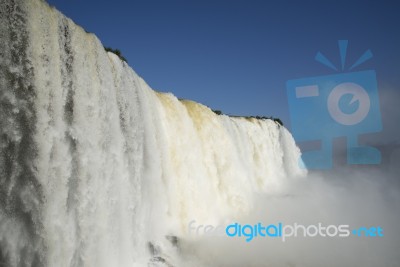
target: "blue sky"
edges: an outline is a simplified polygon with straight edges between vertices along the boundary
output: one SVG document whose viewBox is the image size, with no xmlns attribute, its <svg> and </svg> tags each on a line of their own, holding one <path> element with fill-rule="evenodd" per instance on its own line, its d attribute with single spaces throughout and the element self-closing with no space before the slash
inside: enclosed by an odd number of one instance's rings
<svg viewBox="0 0 400 267">
<path fill-rule="evenodd" d="M 192 99 L 228 114 L 241 115 L 270 115 L 281 118 L 290 129 L 289 109 L 286 94 L 286 80 L 332 74 L 336 72 L 313 60 L 315 55 L 319 50 L 336 65 L 341 65 L 337 41 L 341 39 L 349 40 L 347 55 L 347 68 L 367 49 L 371 49 L 374 57 L 355 70 L 375 69 L 377 73 L 379 91 L 385 98 L 385 90 L 389 89 L 397 92 L 400 87 L 400 4 L 390 1 L 210 1 L 124 1 L 120 0 L 108 1 L 49 0 L 47 1 L 88 31 L 96 34 L 104 45 L 120 49 L 132 68 L 148 82 L 153 89 L 166 92 L 171 92 L 180 98 Z M 392 94 L 386 94 L 387 98 L 391 99 L 390 105 L 394 105 Z"/>
</svg>

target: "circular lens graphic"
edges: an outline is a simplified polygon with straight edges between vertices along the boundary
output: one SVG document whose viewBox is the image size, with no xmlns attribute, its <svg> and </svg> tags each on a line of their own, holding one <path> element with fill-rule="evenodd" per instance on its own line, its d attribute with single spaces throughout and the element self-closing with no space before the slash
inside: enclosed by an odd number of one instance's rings
<svg viewBox="0 0 400 267">
<path fill-rule="evenodd" d="M 353 125 L 357 124 L 363 120 L 367 115 L 370 109 L 370 99 L 368 93 L 362 87 L 357 84 L 353 83 L 343 83 L 336 86 L 331 92 L 328 98 L 328 109 L 329 113 L 334 120 L 341 124 L 346 125 Z M 351 94 L 352 98 L 348 105 L 350 105 L 359 100 L 358 109 L 354 112 L 350 114 L 343 112 L 340 108 L 339 102 L 342 97 L 347 94 Z"/>
</svg>

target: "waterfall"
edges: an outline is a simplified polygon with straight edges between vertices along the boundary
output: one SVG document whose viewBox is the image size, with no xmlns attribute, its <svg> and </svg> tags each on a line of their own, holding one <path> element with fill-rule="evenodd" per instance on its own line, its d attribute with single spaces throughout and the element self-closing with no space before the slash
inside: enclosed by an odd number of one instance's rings
<svg viewBox="0 0 400 267">
<path fill-rule="evenodd" d="M 184 237 L 187 233 L 187 223 L 193 219 L 214 223 L 249 212 L 253 207 L 255 193 L 280 191 L 289 180 L 305 174 L 297 165 L 300 153 L 290 133 L 275 121 L 217 115 L 205 105 L 186 100 L 179 100 L 172 94 L 153 91 L 129 66 L 114 54 L 106 51 L 98 38 L 80 27 L 42 0 L 2 0 L 0 4 L 0 237 L 0 266 L 147 266 L 155 245 L 167 247 L 165 235 Z"/>
</svg>

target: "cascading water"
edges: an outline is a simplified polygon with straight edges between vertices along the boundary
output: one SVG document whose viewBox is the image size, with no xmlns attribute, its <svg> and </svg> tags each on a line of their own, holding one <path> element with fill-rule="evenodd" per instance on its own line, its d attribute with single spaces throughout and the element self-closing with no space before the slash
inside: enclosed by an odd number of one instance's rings
<svg viewBox="0 0 400 267">
<path fill-rule="evenodd" d="M 298 168 L 299 151 L 288 131 L 273 121 L 219 116 L 203 105 L 190 101 L 181 101 L 172 95 L 153 91 L 129 66 L 112 53 L 107 53 L 95 35 L 88 33 L 42 0 L 2 0 L 0 4 L 0 220 L 0 266 L 147 266 L 157 245 L 163 248 L 170 264 L 178 264 L 179 260 L 172 252 L 168 255 L 168 234 L 184 238 L 190 219 L 217 223 L 230 216 L 240 216 L 252 208 L 255 193 L 279 190 L 289 178 L 304 175 L 304 171 Z M 158 262 L 160 266 L 168 265 L 165 259 Z"/>
</svg>

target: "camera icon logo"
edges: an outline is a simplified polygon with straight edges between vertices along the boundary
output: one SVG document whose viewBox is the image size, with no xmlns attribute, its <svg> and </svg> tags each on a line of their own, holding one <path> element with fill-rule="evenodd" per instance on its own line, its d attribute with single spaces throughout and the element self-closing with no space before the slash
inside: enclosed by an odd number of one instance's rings
<svg viewBox="0 0 400 267">
<path fill-rule="evenodd" d="M 334 138 L 343 136 L 347 138 L 347 164 L 379 164 L 381 160 L 380 151 L 372 147 L 359 145 L 357 137 L 361 134 L 372 133 L 381 131 L 382 127 L 376 74 L 374 70 L 366 70 L 368 71 L 349 72 L 316 77 L 311 77 L 287 81 L 287 92 L 293 135 L 297 142 L 321 141 L 321 149 L 303 152 L 301 164 L 310 169 L 327 169 L 333 167 L 332 143 Z M 347 41 L 339 41 L 339 45 L 342 62 L 342 70 L 344 70 Z M 338 70 L 331 62 L 320 53 L 316 53 L 316 60 L 333 69 Z M 372 53 L 368 49 L 350 69 L 354 68 L 372 57 Z"/>
</svg>

